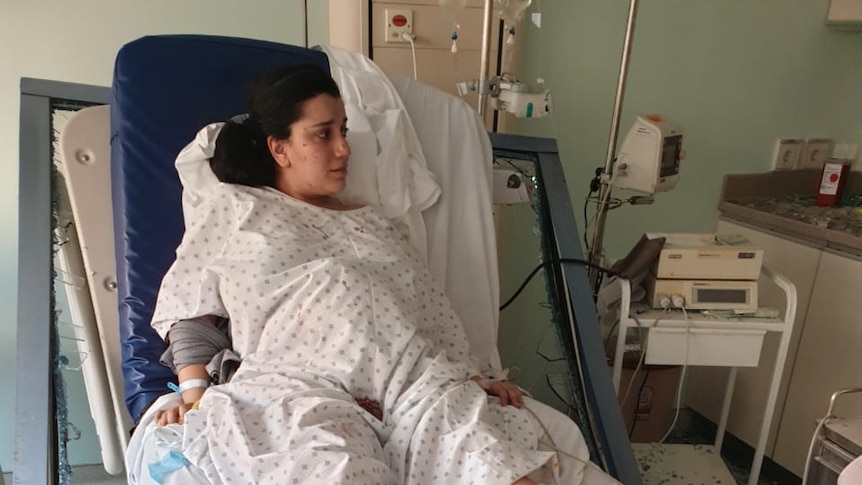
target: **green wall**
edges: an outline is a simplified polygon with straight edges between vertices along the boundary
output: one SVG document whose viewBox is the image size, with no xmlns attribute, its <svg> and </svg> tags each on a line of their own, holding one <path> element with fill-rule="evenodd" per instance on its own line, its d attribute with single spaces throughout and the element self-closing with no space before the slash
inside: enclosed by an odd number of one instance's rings
<svg viewBox="0 0 862 485">
<path fill-rule="evenodd" d="M 621 257 L 643 232 L 707 232 L 713 229 L 723 174 L 768 171 L 776 137 L 830 137 L 839 142 L 862 143 L 862 30 L 840 30 L 824 25 L 828 0 L 648 0 L 640 1 L 620 133 L 620 142 L 637 114 L 659 112 L 680 123 L 685 131 L 684 146 L 688 155 L 682 166 L 680 183 L 674 191 L 658 195 L 654 206 L 625 207 L 609 214 L 605 241 L 606 253 L 611 260 Z M 543 77 L 553 93 L 555 112 L 547 119 L 516 122 L 516 132 L 557 138 L 580 227 L 584 226 L 580 209 L 594 168 L 604 165 L 628 7 L 627 0 L 535 0 L 530 11 L 543 13 L 541 30 L 524 20 L 520 26 L 521 80 Z"/>
</svg>

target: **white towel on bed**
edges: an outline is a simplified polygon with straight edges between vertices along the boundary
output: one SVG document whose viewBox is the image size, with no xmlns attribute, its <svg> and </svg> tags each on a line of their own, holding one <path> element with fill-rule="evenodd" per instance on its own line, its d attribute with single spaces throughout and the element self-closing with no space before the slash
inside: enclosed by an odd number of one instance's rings
<svg viewBox="0 0 862 485">
<path fill-rule="evenodd" d="M 370 164 L 377 176 L 381 208 L 386 217 L 398 224 L 412 246 L 416 248 L 423 258 L 427 258 L 426 231 L 422 213 L 436 202 L 440 194 L 440 188 L 428 167 L 416 132 L 398 93 L 381 70 L 370 60 L 361 54 L 329 46 L 318 46 L 328 57 L 331 75 L 338 85 L 348 114 L 349 135 L 355 130 L 354 118 L 362 117 L 356 125 L 370 128 L 371 132 L 363 135 L 364 140 L 376 139 L 379 149 L 374 159 L 352 155 L 350 171 L 357 170 L 371 174 Z M 354 190 L 349 181 L 344 196 L 355 201 Z M 352 148 L 355 140 L 348 138 Z M 360 202 L 371 203 L 360 198 Z"/>
</svg>

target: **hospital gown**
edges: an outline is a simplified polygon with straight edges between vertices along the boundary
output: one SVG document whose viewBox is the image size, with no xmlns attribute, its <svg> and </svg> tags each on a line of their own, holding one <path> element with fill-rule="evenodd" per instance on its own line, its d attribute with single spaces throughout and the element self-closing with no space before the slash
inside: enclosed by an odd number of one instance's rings
<svg viewBox="0 0 862 485">
<path fill-rule="evenodd" d="M 508 484 L 553 462 L 553 453 L 536 451 L 537 438 L 528 413 L 490 399 L 469 377 L 478 373 L 461 322 L 417 255 L 388 220 L 371 207 L 337 212 L 297 201 L 273 189 L 223 185 L 215 190 L 197 220 L 190 223 L 173 264 L 163 281 L 152 326 L 164 337 L 175 320 L 207 314 L 231 317 L 234 350 L 244 359 L 230 383 L 207 389 L 197 411 L 186 413 L 181 452 L 214 483 Z M 381 422 L 355 403 L 356 397 L 379 400 L 385 413 Z"/>
</svg>

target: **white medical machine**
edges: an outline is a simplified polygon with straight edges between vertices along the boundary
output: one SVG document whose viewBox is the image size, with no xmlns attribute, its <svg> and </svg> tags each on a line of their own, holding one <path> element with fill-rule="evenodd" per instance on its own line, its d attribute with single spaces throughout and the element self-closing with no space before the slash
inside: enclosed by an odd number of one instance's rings
<svg viewBox="0 0 862 485">
<path fill-rule="evenodd" d="M 456 87 L 460 96 L 473 92 L 490 96 L 490 106 L 499 111 L 506 111 L 518 118 L 541 118 L 547 116 L 553 109 L 550 90 L 545 87 L 543 79 L 538 79 L 536 85 L 502 79 L 497 76 L 484 82 L 474 80 L 458 83 Z"/>
<path fill-rule="evenodd" d="M 645 283 L 648 303 L 655 308 L 665 308 L 684 307 L 691 310 L 718 310 L 755 311 L 758 307 L 758 281 L 763 259 L 763 250 L 753 245 L 744 237 L 736 235 L 702 234 L 649 234 L 650 239 L 665 237 L 665 243 Z"/>
<path fill-rule="evenodd" d="M 647 292 L 649 305 L 655 308 L 675 308 L 674 297 L 681 298 L 682 304 L 689 310 L 718 310 L 755 311 L 757 307 L 757 281 L 739 280 L 684 280 L 658 279 L 650 277 L 646 280 L 645 285 Z"/>
<path fill-rule="evenodd" d="M 750 280 L 756 280 L 759 276 L 763 259 L 763 250 L 755 246 L 742 236 L 718 234 L 648 234 L 647 238 L 654 239 L 661 236 L 666 239 L 655 266 L 655 277 L 663 279 Z"/>
<path fill-rule="evenodd" d="M 668 191 L 675 187 L 679 178 L 680 162 L 685 156 L 682 146 L 683 133 L 680 126 L 666 117 L 655 113 L 643 116 L 638 116 L 626 136 L 618 153 L 612 184 L 618 188 L 633 190 L 650 194 Z"/>
<path fill-rule="evenodd" d="M 511 47 L 515 41 L 515 26 L 519 23 L 532 0 L 484 0 L 482 39 L 482 44 L 478 79 L 457 83 L 456 87 L 460 97 L 474 91 L 479 94 L 477 109 L 480 116 L 484 116 L 488 98 L 490 107 L 499 111 L 506 111 L 518 118 L 541 118 L 547 116 L 552 110 L 551 91 L 544 86 L 544 82 L 540 77 L 535 85 L 518 81 L 507 71 L 512 51 Z M 506 52 L 499 66 L 501 74 L 496 76 L 490 76 L 491 35 L 493 28 L 495 9 L 503 23 L 508 36 L 503 47 Z M 439 0 L 440 5 L 449 8 L 464 8 L 466 2 L 453 0 Z M 459 25 L 456 21 L 452 37 L 452 53 L 456 54 Z"/>
<path fill-rule="evenodd" d="M 541 118 L 548 115 L 552 109 L 552 103 L 550 91 L 544 87 L 543 82 L 540 78 L 536 87 L 518 82 L 500 82 L 497 95 L 491 97 L 491 106 L 499 111 L 506 111 L 518 118 Z"/>
<path fill-rule="evenodd" d="M 589 260 L 596 265 L 601 264 L 604 233 L 607 213 L 611 208 L 611 193 L 613 188 L 627 189 L 652 195 L 658 192 L 669 191 L 675 187 L 679 179 L 680 161 L 686 156 L 682 148 L 683 130 L 679 125 L 666 117 L 658 114 L 648 114 L 637 117 L 623 141 L 619 150 L 615 151 L 618 122 L 615 118 L 609 149 L 608 159 L 603 170 L 597 171 L 597 187 L 591 186 L 590 196 L 593 192 L 598 191 L 597 204 L 597 212 L 593 237 L 590 245 Z M 589 268 L 589 278 L 594 291 L 598 291 L 599 274 L 595 268 Z M 652 203 L 652 198 L 647 196 L 631 197 L 628 202 L 634 204 Z"/>
</svg>

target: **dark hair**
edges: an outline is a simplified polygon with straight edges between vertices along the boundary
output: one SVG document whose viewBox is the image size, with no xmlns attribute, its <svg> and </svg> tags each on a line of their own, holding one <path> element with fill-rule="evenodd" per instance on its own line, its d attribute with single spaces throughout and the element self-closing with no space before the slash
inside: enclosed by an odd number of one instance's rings
<svg viewBox="0 0 862 485">
<path fill-rule="evenodd" d="M 300 64 L 273 69 L 264 73 L 252 83 L 249 91 L 248 116 L 243 122 L 228 121 L 219 133 L 210 165 L 217 178 L 222 182 L 258 187 L 263 186 L 275 187 L 277 165 L 268 148 L 267 137 L 272 136 L 278 139 L 285 139 L 290 137 L 290 126 L 302 116 L 304 102 L 323 93 L 338 98 L 340 93 L 336 84 L 328 73 L 315 65 Z"/>
</svg>

